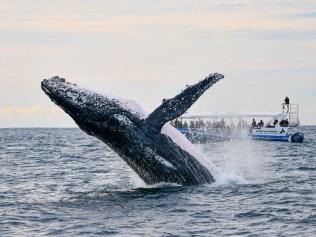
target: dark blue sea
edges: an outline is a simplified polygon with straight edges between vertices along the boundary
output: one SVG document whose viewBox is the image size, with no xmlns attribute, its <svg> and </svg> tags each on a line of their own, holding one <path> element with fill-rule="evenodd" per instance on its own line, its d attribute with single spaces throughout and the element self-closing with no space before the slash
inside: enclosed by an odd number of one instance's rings
<svg viewBox="0 0 316 237">
<path fill-rule="evenodd" d="M 0 129 L 0 236 L 151 236 L 308 236 L 316 236 L 316 127 L 301 127 L 305 135 L 305 142 L 301 144 L 252 141 L 248 140 L 217 142 L 204 145 L 197 145 L 225 174 L 223 179 L 208 185 L 186 187 L 167 184 L 152 186 L 145 186 L 128 166 L 112 151 L 104 144 L 96 139 L 85 134 L 78 129 Z"/>
</svg>

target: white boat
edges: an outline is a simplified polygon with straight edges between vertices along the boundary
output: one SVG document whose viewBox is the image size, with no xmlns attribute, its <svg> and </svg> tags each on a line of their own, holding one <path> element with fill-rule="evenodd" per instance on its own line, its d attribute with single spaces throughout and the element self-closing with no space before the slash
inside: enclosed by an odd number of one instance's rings
<svg viewBox="0 0 316 237">
<path fill-rule="evenodd" d="M 282 113 L 275 116 L 266 124 L 262 126 L 253 126 L 251 129 L 251 137 L 257 140 L 280 141 L 284 141 L 300 143 L 304 141 L 304 134 L 298 131 L 299 123 L 300 125 L 299 118 L 299 106 L 296 104 L 282 104 Z"/>
<path fill-rule="evenodd" d="M 278 114 L 276 113 L 265 113 L 257 114 L 253 113 L 237 114 L 205 115 L 187 115 L 180 117 L 178 121 L 183 125 L 178 126 L 173 121 L 173 125 L 191 141 L 197 143 L 205 143 L 209 141 L 244 139 L 246 134 L 253 139 L 257 140 L 280 141 L 295 142 L 299 143 L 304 141 L 304 134 L 298 131 L 299 125 L 299 106 L 296 104 L 282 104 L 282 112 Z M 244 120 L 248 118 L 258 118 L 262 119 L 267 118 L 271 120 L 264 124 L 254 126 L 250 126 Z M 202 126 L 189 126 L 192 122 L 195 124 L 202 124 Z M 234 120 L 238 122 L 238 126 L 234 125 Z M 224 120 L 228 121 L 225 126 Z M 188 124 L 185 126 L 182 124 Z"/>
</svg>

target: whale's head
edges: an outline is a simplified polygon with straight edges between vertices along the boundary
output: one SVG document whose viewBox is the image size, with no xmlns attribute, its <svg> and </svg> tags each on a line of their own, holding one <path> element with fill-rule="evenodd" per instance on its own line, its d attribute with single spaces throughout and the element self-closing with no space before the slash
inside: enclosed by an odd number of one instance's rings
<svg viewBox="0 0 316 237">
<path fill-rule="evenodd" d="M 82 88 L 65 80 L 66 79 L 55 76 L 55 77 L 48 79 L 44 79 L 41 84 L 42 90 L 47 94 L 50 99 L 72 117 L 75 122 L 79 125 L 79 127 L 89 134 L 99 137 L 100 133 L 104 139 L 105 129 L 111 128 L 113 123 L 117 125 L 125 125 L 127 122 L 132 123 L 140 124 L 145 112 L 138 109 L 138 105 L 128 100 L 123 100 L 112 96 L 90 91 Z M 119 127 L 115 128 L 119 130 Z"/>
</svg>

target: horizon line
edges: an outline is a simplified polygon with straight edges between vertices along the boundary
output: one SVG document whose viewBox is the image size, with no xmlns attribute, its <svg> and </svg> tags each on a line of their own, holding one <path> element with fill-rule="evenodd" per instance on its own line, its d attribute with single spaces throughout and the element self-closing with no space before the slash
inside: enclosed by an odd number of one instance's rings
<svg viewBox="0 0 316 237">
<path fill-rule="evenodd" d="M 17 127 L 0 127 L 0 129 L 71 129 L 76 128 L 81 129 L 77 126 L 72 126 L 74 127 L 69 126 L 65 127 L 56 127 L 38 126 L 35 127 L 29 126 L 30 127 L 26 126 L 19 126 Z M 316 124 L 302 124 L 304 125 L 300 125 L 299 127 L 310 126 L 316 126 Z"/>
</svg>

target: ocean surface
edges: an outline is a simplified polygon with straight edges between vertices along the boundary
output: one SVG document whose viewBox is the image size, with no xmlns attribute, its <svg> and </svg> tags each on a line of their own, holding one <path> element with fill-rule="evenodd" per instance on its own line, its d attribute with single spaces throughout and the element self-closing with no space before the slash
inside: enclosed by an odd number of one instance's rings
<svg viewBox="0 0 316 237">
<path fill-rule="evenodd" d="M 305 142 L 301 144 L 253 141 L 249 140 L 217 142 L 198 146 L 214 164 L 223 171 L 223 178 L 212 184 L 186 187 L 168 184 L 162 184 L 154 186 L 146 186 L 120 158 L 104 144 L 96 139 L 85 134 L 78 129 L 0 129 L 0 236 L 151 236 L 316 236 L 316 126 L 310 126 L 301 128 L 305 134 Z"/>
</svg>

